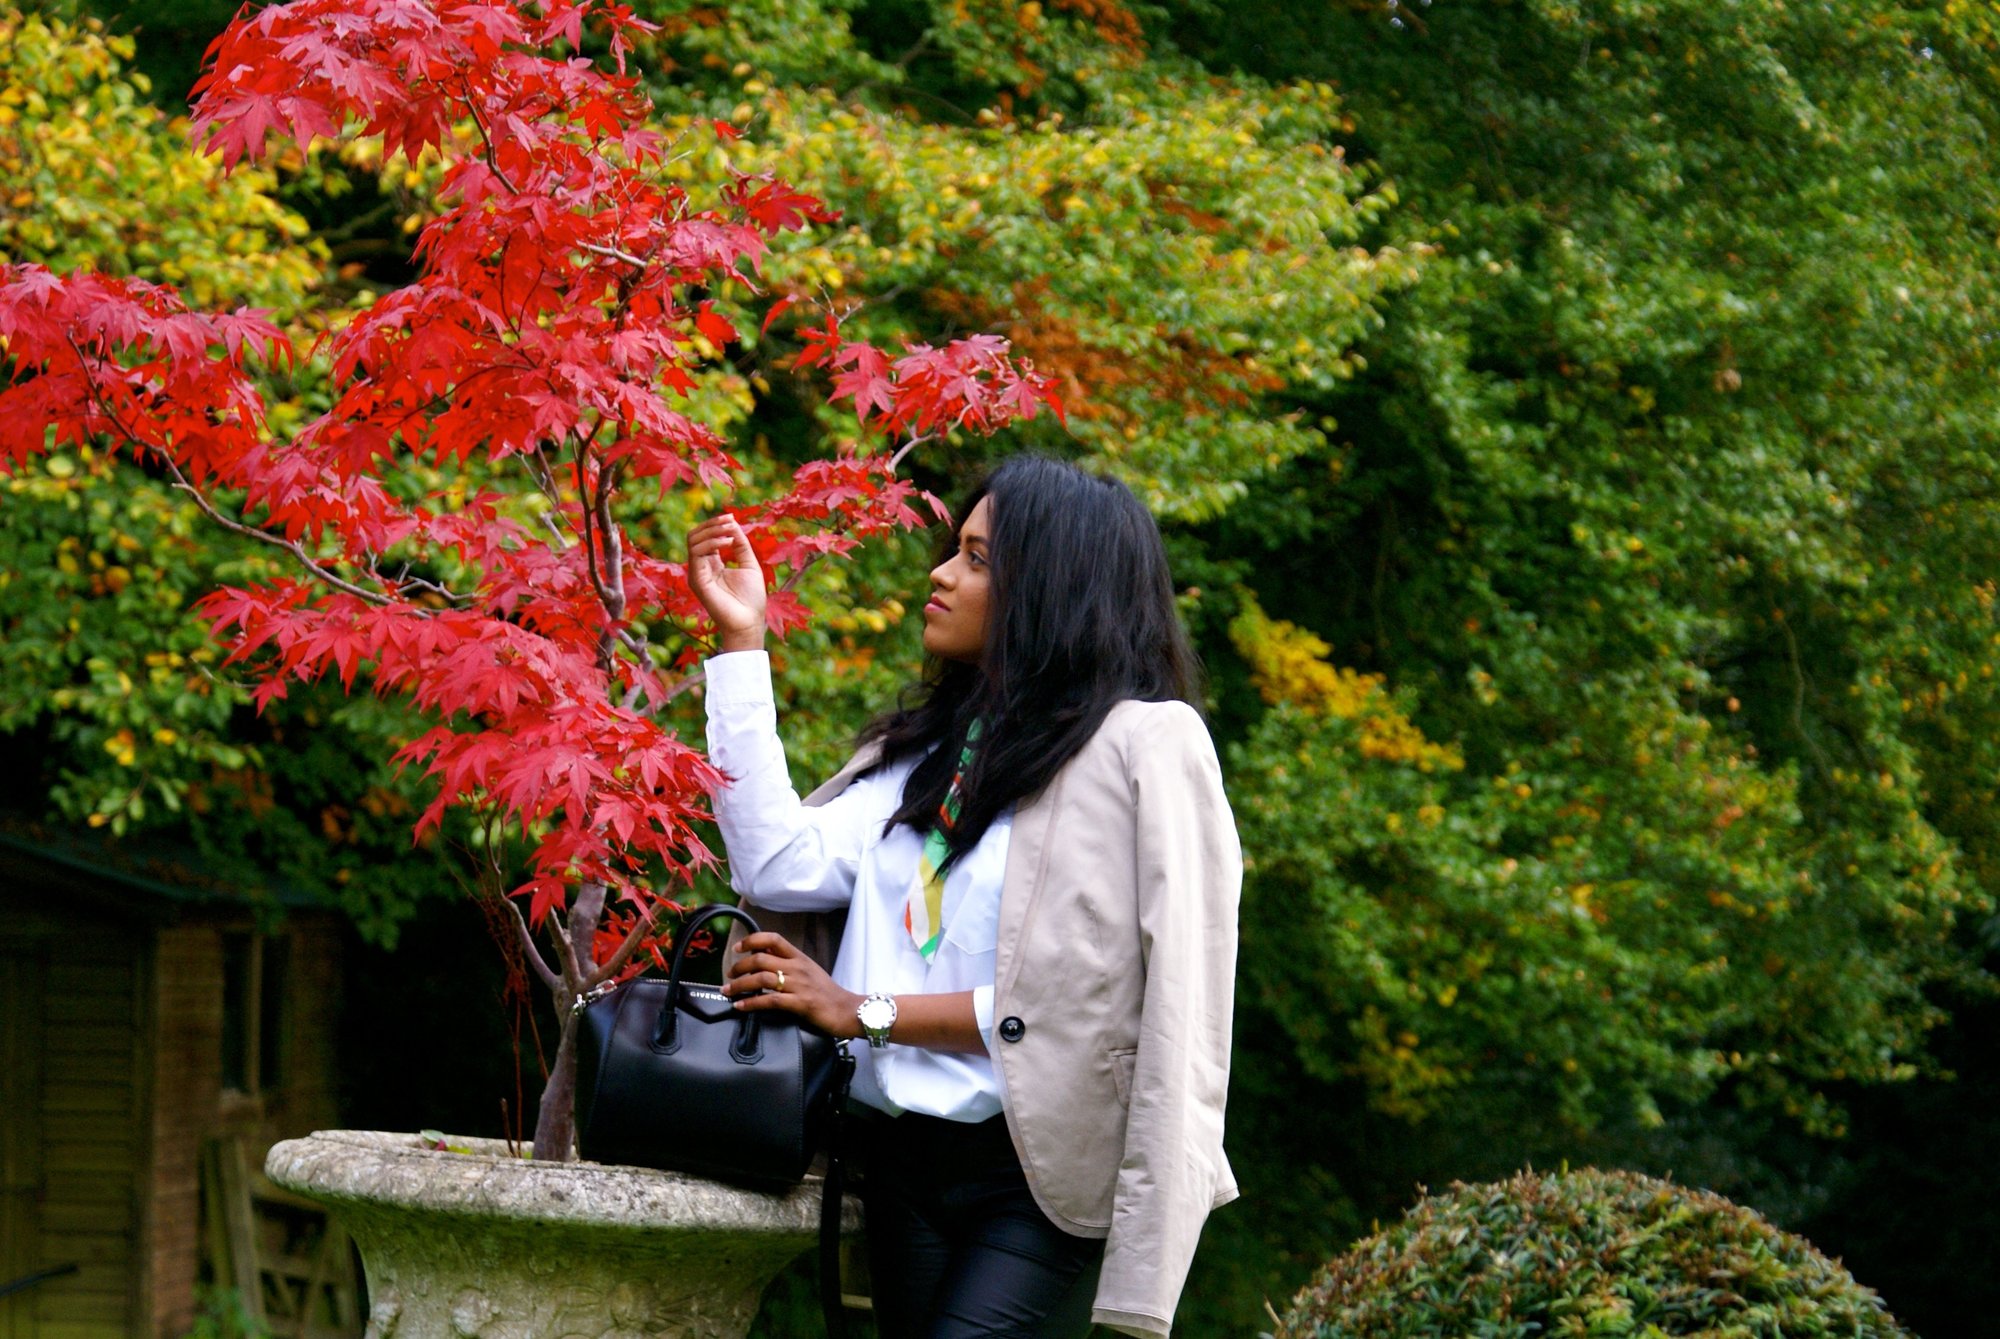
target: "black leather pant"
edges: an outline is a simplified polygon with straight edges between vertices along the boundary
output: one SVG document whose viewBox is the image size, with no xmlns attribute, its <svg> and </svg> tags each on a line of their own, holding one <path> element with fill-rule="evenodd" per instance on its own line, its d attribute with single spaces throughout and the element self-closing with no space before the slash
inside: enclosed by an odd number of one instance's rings
<svg viewBox="0 0 2000 1339">
<path fill-rule="evenodd" d="M 1104 1242 L 1070 1235 L 1053 1225 L 1034 1202 L 1001 1116 L 975 1125 L 907 1114 L 859 1121 L 866 1179 L 862 1188 L 875 1315 L 881 1339 L 1073 1339 L 1086 1333 Z"/>
</svg>

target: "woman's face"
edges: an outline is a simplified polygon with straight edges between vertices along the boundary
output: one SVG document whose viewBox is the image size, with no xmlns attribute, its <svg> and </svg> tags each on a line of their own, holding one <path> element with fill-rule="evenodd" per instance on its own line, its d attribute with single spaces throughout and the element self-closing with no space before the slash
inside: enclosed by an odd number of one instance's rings
<svg viewBox="0 0 2000 1339">
<path fill-rule="evenodd" d="M 926 652 L 944 659 L 975 663 L 981 658 L 985 645 L 988 619 L 990 508 L 983 497 L 959 528 L 957 552 L 930 572 L 931 596 L 923 610 L 924 624 L 923 645 Z"/>
</svg>

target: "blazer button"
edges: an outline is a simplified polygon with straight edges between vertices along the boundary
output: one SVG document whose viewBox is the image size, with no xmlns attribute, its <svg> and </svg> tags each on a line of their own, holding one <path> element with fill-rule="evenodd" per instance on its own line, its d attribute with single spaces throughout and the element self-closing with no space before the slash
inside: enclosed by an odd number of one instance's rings
<svg viewBox="0 0 2000 1339">
<path fill-rule="evenodd" d="M 1002 1039 L 1010 1043 L 1019 1041 L 1024 1035 L 1026 1030 L 1024 1022 L 1017 1016 L 1009 1016 L 1000 1023 L 998 1031 Z"/>
</svg>

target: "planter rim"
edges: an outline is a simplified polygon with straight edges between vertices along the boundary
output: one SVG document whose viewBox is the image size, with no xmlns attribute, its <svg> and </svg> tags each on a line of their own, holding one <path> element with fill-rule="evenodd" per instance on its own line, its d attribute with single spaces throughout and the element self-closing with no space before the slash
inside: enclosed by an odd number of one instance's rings
<svg viewBox="0 0 2000 1339">
<path fill-rule="evenodd" d="M 265 1173 L 279 1186 L 312 1199 L 355 1208 L 377 1206 L 454 1216 L 651 1231 L 810 1236 L 818 1231 L 822 1182 L 815 1176 L 783 1195 L 754 1191 L 680 1173 L 588 1162 L 539 1162 L 510 1155 L 503 1140 L 445 1137 L 461 1153 L 428 1148 L 415 1133 L 330 1129 L 274 1144 L 266 1158 Z M 851 1197 L 843 1207 L 843 1233 L 859 1231 L 858 1205 Z"/>
</svg>

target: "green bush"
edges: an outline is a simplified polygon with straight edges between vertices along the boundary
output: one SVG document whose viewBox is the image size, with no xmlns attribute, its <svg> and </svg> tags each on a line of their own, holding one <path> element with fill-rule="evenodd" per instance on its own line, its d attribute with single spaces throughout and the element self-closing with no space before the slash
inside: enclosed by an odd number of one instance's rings
<svg viewBox="0 0 2000 1339">
<path fill-rule="evenodd" d="M 237 1289 L 200 1284 L 196 1289 L 197 1311 L 193 1327 L 183 1339 L 273 1339 L 273 1330 L 251 1312 Z"/>
<path fill-rule="evenodd" d="M 1810 1244 L 1720 1196 L 1629 1173 L 1586 1170 L 1556 1175 L 1524 1173 L 1504 1182 L 1454 1186 L 1449 1193 L 1424 1199 L 1393 1227 L 1365 1239 L 1330 1264 L 1296 1298 L 1274 1339 L 1414 1339 L 1418 1336 L 1482 1336 L 1714 1336 L 1718 1339 L 1813 1339 L 1818 1336 L 1908 1336 L 1875 1295 Z"/>
</svg>

